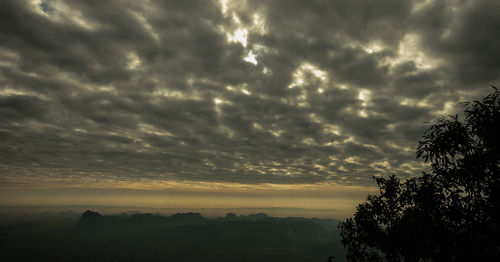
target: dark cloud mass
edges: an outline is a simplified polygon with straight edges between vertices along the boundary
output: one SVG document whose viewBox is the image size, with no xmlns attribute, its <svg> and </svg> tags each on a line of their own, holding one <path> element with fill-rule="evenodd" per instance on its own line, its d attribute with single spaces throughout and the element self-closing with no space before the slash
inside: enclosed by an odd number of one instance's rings
<svg viewBox="0 0 500 262">
<path fill-rule="evenodd" d="M 370 185 L 373 175 L 398 174 L 408 176 L 419 174 L 424 164 L 415 159 L 414 150 L 427 122 L 442 114 L 454 113 L 458 102 L 478 98 L 487 93 L 489 84 L 498 84 L 500 68 L 500 2 L 493 0 L 461 1 L 415 0 L 353 1 L 349 0 L 215 1 L 143 1 L 3 0 L 0 6 L 0 184 L 10 186 L 13 181 L 47 178 L 57 181 L 84 181 L 98 177 L 135 181 L 142 179 L 236 182 L 245 184 L 266 183 L 305 183 L 330 182 L 345 185 Z"/>
</svg>

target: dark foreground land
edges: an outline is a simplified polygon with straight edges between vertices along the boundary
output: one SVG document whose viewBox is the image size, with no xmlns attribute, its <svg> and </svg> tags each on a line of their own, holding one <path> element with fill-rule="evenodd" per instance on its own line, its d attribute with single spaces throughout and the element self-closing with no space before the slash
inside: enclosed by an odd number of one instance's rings
<svg viewBox="0 0 500 262">
<path fill-rule="evenodd" d="M 326 261 L 329 255 L 336 255 L 335 261 L 343 261 L 344 252 L 336 226 L 339 221 L 331 219 L 301 218 L 276 218 L 261 214 L 238 216 L 232 214 L 219 218 L 206 218 L 197 213 L 187 213 L 165 216 L 150 214 L 127 214 L 104 216 L 96 212 L 86 211 L 83 215 L 69 211 L 56 214 L 44 213 L 34 217 L 34 221 L 18 223 L 4 223 L 0 227 L 0 260 L 7 261 L 220 261 Z"/>
</svg>

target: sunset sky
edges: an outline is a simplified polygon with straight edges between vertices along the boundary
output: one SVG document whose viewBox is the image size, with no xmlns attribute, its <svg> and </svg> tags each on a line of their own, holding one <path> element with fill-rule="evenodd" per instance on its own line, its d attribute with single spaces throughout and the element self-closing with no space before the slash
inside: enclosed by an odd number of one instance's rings
<svg viewBox="0 0 500 262">
<path fill-rule="evenodd" d="M 419 175 L 427 165 L 414 157 L 417 143 L 427 125 L 439 115 L 460 112 L 459 102 L 481 98 L 491 91 L 490 84 L 500 86 L 500 0 L 458 0 L 314 0 L 248 1 L 173 0 L 159 1 L 1 0 L 0 5 L 0 206 L 111 206 L 197 210 L 210 209 L 226 210 L 243 208 L 273 212 L 278 215 L 346 217 L 352 214 L 357 204 L 369 193 L 377 192 L 372 176 L 397 175 L 402 178 Z"/>
</svg>

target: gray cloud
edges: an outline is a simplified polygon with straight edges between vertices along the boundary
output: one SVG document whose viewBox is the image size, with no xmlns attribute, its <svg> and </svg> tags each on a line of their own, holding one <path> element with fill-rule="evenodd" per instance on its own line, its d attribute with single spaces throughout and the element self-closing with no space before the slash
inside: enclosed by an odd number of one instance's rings
<svg viewBox="0 0 500 262">
<path fill-rule="evenodd" d="M 413 155 L 417 140 L 425 129 L 424 122 L 454 111 L 458 102 L 482 96 L 487 92 L 488 84 L 497 82 L 499 69 L 498 2 L 492 1 L 400 1 L 229 1 L 225 10 L 219 1 L 61 1 L 27 1 L 3 1 L 0 8 L 0 165 L 5 181 L 36 176 L 63 179 L 85 180 L 96 176 L 122 180 L 138 181 L 142 178 L 249 183 L 305 183 L 328 182 L 350 185 L 371 185 L 373 175 L 399 174 L 409 176 L 418 174 L 423 166 Z"/>
</svg>

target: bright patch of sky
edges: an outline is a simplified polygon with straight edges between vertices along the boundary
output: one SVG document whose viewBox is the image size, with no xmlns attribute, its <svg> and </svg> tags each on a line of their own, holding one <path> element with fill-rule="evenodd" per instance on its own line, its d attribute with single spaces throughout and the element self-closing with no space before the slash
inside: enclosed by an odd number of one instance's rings
<svg viewBox="0 0 500 262">
<path fill-rule="evenodd" d="M 239 43 L 244 47 L 246 47 L 247 46 L 248 30 L 244 28 L 240 28 L 233 32 L 233 34 L 229 34 L 227 35 L 228 39 L 228 41 L 233 42 Z"/>
<path fill-rule="evenodd" d="M 306 73 L 310 73 L 314 76 L 322 81 L 326 81 L 327 79 L 327 75 L 326 71 L 321 70 L 315 66 L 309 63 L 305 63 L 298 67 L 297 69 L 293 74 L 293 81 L 289 88 L 291 88 L 305 84 L 306 78 Z"/>
<path fill-rule="evenodd" d="M 141 62 L 139 57 L 135 53 L 131 52 L 127 54 L 128 64 L 128 69 L 133 70 L 137 69 L 141 66 Z"/>
<path fill-rule="evenodd" d="M 379 43 L 372 43 L 363 48 L 365 51 L 370 54 L 378 52 L 382 50 L 383 50 L 383 46 Z"/>
<path fill-rule="evenodd" d="M 248 53 L 248 55 L 243 59 L 246 61 L 255 65 L 259 64 L 258 63 L 257 59 L 256 61 L 256 56 L 251 49 Z"/>
<path fill-rule="evenodd" d="M 407 34 L 400 42 L 398 46 L 398 56 L 394 58 L 388 59 L 386 61 L 389 65 L 394 66 L 406 62 L 413 61 L 418 69 L 422 70 L 426 70 L 434 68 L 438 64 L 438 60 L 428 57 L 419 47 L 419 36 L 415 34 Z"/>
<path fill-rule="evenodd" d="M 359 110 L 358 115 L 364 118 L 368 117 L 368 115 L 365 110 L 366 105 L 367 106 L 370 95 L 370 91 L 368 90 L 360 90 L 358 95 L 358 99 L 361 100 L 361 104 L 362 108 L 363 109 Z"/>
</svg>

